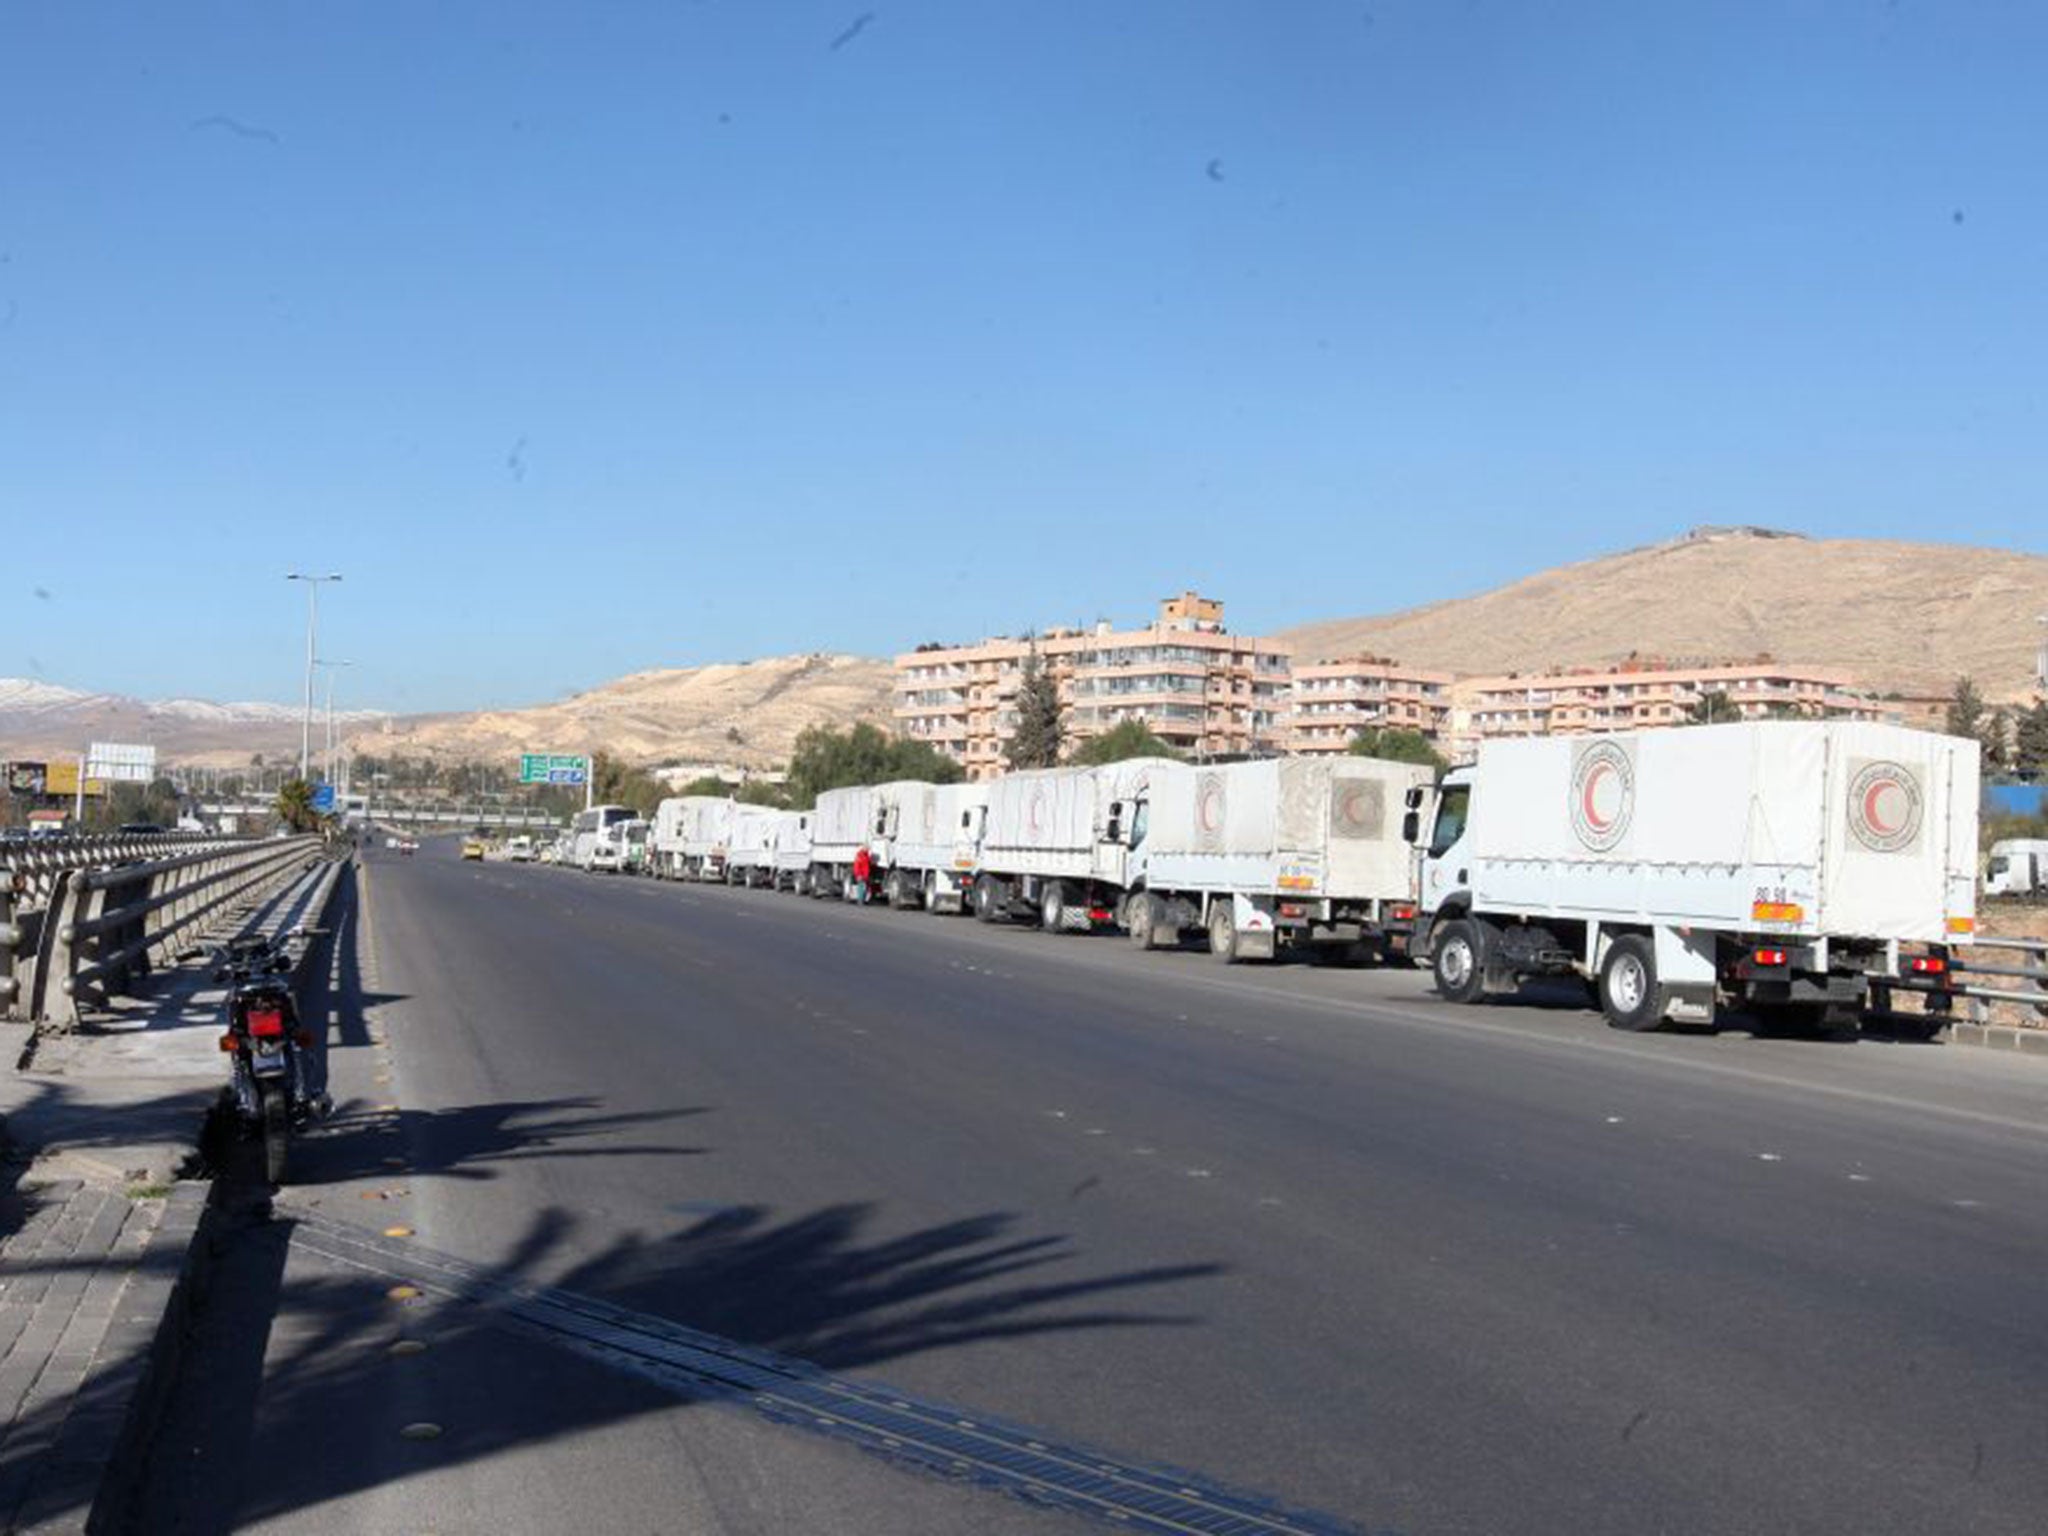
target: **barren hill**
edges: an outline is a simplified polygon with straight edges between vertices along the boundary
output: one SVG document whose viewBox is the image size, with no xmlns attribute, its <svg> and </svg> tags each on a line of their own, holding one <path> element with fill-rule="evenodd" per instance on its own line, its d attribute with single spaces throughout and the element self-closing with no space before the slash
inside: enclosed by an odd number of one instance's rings
<svg viewBox="0 0 2048 1536">
<path fill-rule="evenodd" d="M 509 761 L 522 751 L 581 752 L 599 748 L 633 762 L 716 761 L 763 768 L 786 761 L 797 733 L 812 723 L 842 728 L 864 720 L 889 726 L 891 666 L 885 661 L 842 655 L 803 655 L 746 662 L 637 672 L 558 702 L 516 709 L 393 718 L 376 729 L 350 734 L 357 751 L 452 759 Z"/>
<path fill-rule="evenodd" d="M 1987 548 L 1866 540 L 1818 540 L 1754 529 L 1700 529 L 1680 540 L 1547 570 L 1491 591 L 1388 615 L 1307 624 L 1283 633 L 1300 661 L 1367 651 L 1462 674 L 1617 662 L 1634 653 L 1677 661 L 1745 658 L 1767 653 L 1779 660 L 1841 667 L 1870 689 L 1929 693 L 1945 691 L 1965 672 L 1994 700 L 2029 695 L 2048 602 L 2048 557 Z"/>
</svg>

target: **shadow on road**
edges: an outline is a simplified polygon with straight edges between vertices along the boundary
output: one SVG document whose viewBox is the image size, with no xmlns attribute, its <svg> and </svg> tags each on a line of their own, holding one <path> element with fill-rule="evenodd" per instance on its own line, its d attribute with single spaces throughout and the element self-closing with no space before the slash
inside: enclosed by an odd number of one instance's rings
<svg viewBox="0 0 2048 1536">
<path fill-rule="evenodd" d="M 152 1449 L 142 1498 L 154 1531 L 223 1531 L 341 1499 L 418 1471 L 538 1448 L 597 1427 L 733 1395 L 690 1397 L 494 1324 L 495 1308 L 474 1302 L 394 1303 L 388 1288 L 406 1275 L 328 1268 L 288 1277 L 283 1262 L 293 1223 L 271 1218 L 260 1200 L 244 1200 L 235 1228 L 224 1236 L 207 1307 L 163 1434 Z M 1199 1325 L 1190 1313 L 1108 1304 L 1111 1297 L 1217 1276 L 1223 1267 L 1205 1262 L 1092 1275 L 1071 1271 L 1079 1256 L 1060 1234 L 1022 1235 L 1013 1216 L 990 1212 L 894 1235 L 870 1236 L 875 1210 L 847 1204 L 780 1219 L 761 1207 L 717 1213 L 667 1237 L 622 1236 L 563 1268 L 586 1240 L 579 1217 L 558 1208 L 537 1213 L 502 1262 L 487 1267 L 487 1284 L 572 1292 L 827 1370 L 866 1369 L 914 1354 L 992 1339 L 1086 1329 Z M 423 1416 L 445 1421 L 446 1431 L 428 1453 L 398 1439 L 403 1423 Z M 426 1346 L 416 1366 L 393 1360 L 387 1346 L 403 1335 Z M 262 1456 L 261 1446 L 317 1447 L 315 1455 Z M 250 1367 L 268 1339 L 273 1348 L 260 1381 Z"/>
<path fill-rule="evenodd" d="M 361 1103 L 349 1103 L 297 1140 L 293 1148 L 290 1181 L 293 1185 L 323 1185 L 383 1174 L 402 1153 L 408 1173 L 480 1181 L 496 1176 L 495 1164 L 540 1158 L 682 1157 L 703 1155 L 709 1148 L 611 1139 L 614 1132 L 709 1112 L 703 1106 L 628 1113 L 600 1113 L 600 1100 L 580 1097 L 470 1105 L 438 1110 L 388 1109 Z M 590 1145 L 575 1145 L 581 1138 L 606 1138 Z"/>
</svg>

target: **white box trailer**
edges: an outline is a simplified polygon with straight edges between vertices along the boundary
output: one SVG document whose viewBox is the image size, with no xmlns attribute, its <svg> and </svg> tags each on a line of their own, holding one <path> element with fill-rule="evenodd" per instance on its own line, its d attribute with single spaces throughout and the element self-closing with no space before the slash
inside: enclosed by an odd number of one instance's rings
<svg viewBox="0 0 2048 1536">
<path fill-rule="evenodd" d="M 725 857 L 724 876 L 728 884 L 770 885 L 773 875 L 774 833 L 778 819 L 787 813 L 772 807 L 735 802 L 731 818 L 731 829 Z"/>
<path fill-rule="evenodd" d="M 1031 913 L 1049 930 L 1084 931 L 1118 922 L 1133 868 L 1132 829 L 1142 822 L 1141 808 L 1166 780 L 1195 772 L 1185 764 L 1161 758 L 1136 758 L 1109 765 L 1028 770 L 1004 776 L 990 783 L 980 857 L 971 900 L 976 916 L 985 921 Z"/>
<path fill-rule="evenodd" d="M 1187 929 L 1205 932 L 1211 952 L 1224 961 L 1273 957 L 1282 940 L 1326 958 L 1360 960 L 1405 944 L 1414 916 L 1416 858 L 1402 826 L 1409 793 L 1426 789 L 1435 777 L 1428 766 L 1355 757 L 1289 757 L 1200 768 L 1156 781 L 1131 839 L 1136 863 L 1123 923 L 1138 948 L 1177 944 Z"/>
<path fill-rule="evenodd" d="M 1472 766 L 1445 779 L 1422 864 L 1421 919 L 1440 992 L 1458 1002 L 1516 989 L 1525 977 L 1574 973 L 1593 982 L 1608 1020 L 1619 1028 L 1652 1029 L 1663 1021 L 1712 1022 L 1722 1001 L 1838 1028 L 1861 1014 L 1874 978 L 1945 975 L 1947 948 L 1974 935 L 1979 776 L 1976 742 L 1863 721 L 1769 721 L 1596 736 L 1487 741 Z M 1901 954 L 1906 945 L 1929 946 L 1928 955 Z"/>
<path fill-rule="evenodd" d="M 812 811 L 778 811 L 770 832 L 771 884 L 773 888 L 801 893 L 808 889 L 812 852 L 811 827 Z"/>
<path fill-rule="evenodd" d="M 874 834 L 875 786 L 848 786 L 820 792 L 812 813 L 809 893 L 814 896 L 847 895 L 856 856 Z"/>
<path fill-rule="evenodd" d="M 684 877 L 710 881 L 723 881 L 737 805 L 731 797 L 686 797 L 682 819 L 682 860 Z"/>
<path fill-rule="evenodd" d="M 869 845 L 882 870 L 883 892 L 892 906 L 919 906 L 934 912 L 961 912 L 976 870 L 990 785 L 966 782 L 942 785 L 916 783 L 898 785 L 894 804 L 883 813 L 884 833 Z"/>
<path fill-rule="evenodd" d="M 722 878 L 725 839 L 729 832 L 732 802 L 728 797 L 686 796 L 666 798 L 657 804 L 651 840 L 651 870 L 665 879 Z M 717 868 L 707 874 L 707 866 L 715 849 Z"/>
</svg>

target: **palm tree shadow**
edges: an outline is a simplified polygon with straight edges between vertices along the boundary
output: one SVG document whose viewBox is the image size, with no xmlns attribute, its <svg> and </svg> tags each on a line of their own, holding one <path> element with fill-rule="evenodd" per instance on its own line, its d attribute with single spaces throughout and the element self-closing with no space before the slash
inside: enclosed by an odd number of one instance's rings
<svg viewBox="0 0 2048 1536">
<path fill-rule="evenodd" d="M 602 1427 L 722 1399 L 748 1409 L 750 1394 L 709 1383 L 663 1384 L 534 1337 L 517 1296 L 579 1297 L 773 1358 L 795 1375 L 871 1368 L 908 1356 L 987 1341 L 1078 1330 L 1199 1326 L 1199 1315 L 1129 1302 L 1133 1295 L 1219 1276 L 1223 1265 L 1197 1262 L 1087 1275 L 1063 1235 L 1023 1233 L 1011 1213 L 983 1213 L 892 1235 L 872 1235 L 878 1212 L 869 1205 L 833 1205 L 778 1221 L 766 1207 L 730 1209 L 663 1238 L 623 1235 L 579 1259 L 583 1222 L 559 1207 L 534 1214 L 502 1261 L 484 1268 L 464 1298 L 394 1305 L 387 1288 L 407 1278 L 406 1264 L 355 1273 L 315 1262 L 290 1275 L 274 1259 L 280 1220 L 241 1233 L 243 1283 L 267 1295 L 223 1293 L 238 1313 L 279 1321 L 259 1388 L 241 1372 L 188 1373 L 183 1411 L 216 1428 L 188 1445 L 171 1438 L 153 1449 L 142 1496 L 164 1530 L 226 1530 L 363 1492 L 388 1466 L 389 1413 L 364 1413 L 390 1384 L 393 1368 L 381 1345 L 397 1332 L 427 1340 L 437 1406 L 462 1428 L 436 1443 L 436 1465 L 516 1453 Z M 261 1458 L 254 1446 L 321 1444 L 319 1457 Z M 218 1400 L 223 1383 L 258 1397 L 252 1410 Z M 312 1224 L 294 1242 L 315 1244 L 333 1225 Z M 366 1346 L 363 1330 L 382 1321 L 390 1330 Z"/>
</svg>

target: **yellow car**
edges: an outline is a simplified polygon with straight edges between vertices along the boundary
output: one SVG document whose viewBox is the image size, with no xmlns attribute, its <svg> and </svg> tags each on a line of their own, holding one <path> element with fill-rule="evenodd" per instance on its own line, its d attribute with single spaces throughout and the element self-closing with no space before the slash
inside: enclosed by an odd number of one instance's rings
<svg viewBox="0 0 2048 1536">
<path fill-rule="evenodd" d="M 482 861 L 486 855 L 486 849 L 483 840 L 472 837 L 464 840 L 462 845 L 461 856 L 464 860 L 473 860 Z"/>
</svg>

